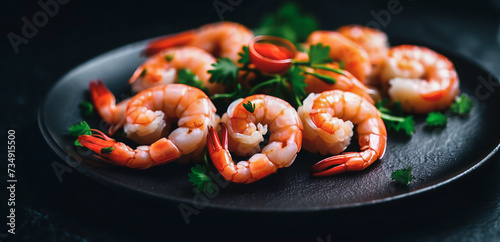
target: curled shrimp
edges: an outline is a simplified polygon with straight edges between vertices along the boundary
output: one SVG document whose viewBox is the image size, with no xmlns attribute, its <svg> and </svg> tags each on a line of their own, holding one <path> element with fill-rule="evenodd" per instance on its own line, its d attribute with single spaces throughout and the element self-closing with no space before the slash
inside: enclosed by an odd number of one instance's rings
<svg viewBox="0 0 500 242">
<path fill-rule="evenodd" d="M 453 102 L 459 91 L 459 79 L 452 62 L 442 55 L 437 53 L 430 49 L 424 47 L 409 45 L 402 45 L 391 48 L 388 53 L 388 57 L 384 63 L 381 73 L 381 81 L 385 86 L 389 86 L 388 93 L 392 100 L 401 102 L 403 110 L 407 112 L 420 113 L 427 113 L 431 111 L 439 111 L 448 108 Z"/>
<path fill-rule="evenodd" d="M 128 82 L 132 85 L 132 89 L 136 92 L 155 86 L 174 83 L 177 79 L 178 70 L 183 69 L 187 69 L 194 73 L 202 83 L 204 87 L 208 88 L 210 94 L 220 93 L 224 91 L 224 85 L 209 82 L 210 75 L 207 71 L 213 69 L 212 65 L 216 62 L 215 58 L 209 53 L 200 48 L 185 46 L 187 47 L 171 48 L 163 50 L 149 58 L 140 66 L 136 70 Z"/>
<path fill-rule="evenodd" d="M 380 30 L 363 26 L 357 25 L 346 25 L 348 26 L 343 26 L 337 30 L 341 34 L 347 38 L 351 40 L 357 44 L 367 52 L 370 61 L 372 66 L 372 70 L 368 76 L 368 79 L 373 86 L 378 84 L 376 79 L 377 75 L 380 70 L 380 66 L 385 59 L 389 48 L 388 38 L 386 34 Z"/>
<path fill-rule="evenodd" d="M 330 46 L 330 57 L 337 61 L 343 61 L 345 65 L 344 69 L 348 71 L 359 80 L 365 83 L 367 75 L 370 73 L 371 69 L 370 59 L 369 58 L 367 52 L 352 41 L 348 39 L 338 32 L 330 31 L 315 31 L 310 34 L 306 42 L 307 45 L 321 43 L 324 45 Z"/>
<path fill-rule="evenodd" d="M 176 160 L 182 162 L 200 159 L 207 140 L 208 126 L 216 124 L 220 118 L 215 114 L 216 109 L 208 97 L 199 89 L 181 84 L 170 84 L 146 89 L 130 99 L 126 111 L 126 118 L 124 128 L 127 137 L 140 144 L 152 144 L 139 146 L 135 150 L 121 142 L 117 142 L 99 131 L 92 135 L 80 135 L 77 140 L 84 146 L 99 154 L 103 159 L 111 164 L 133 168 L 144 169 Z M 177 128 L 170 132 L 170 122 L 177 120 Z"/>
<path fill-rule="evenodd" d="M 240 24 L 232 22 L 220 22 L 218 23 L 207 24 L 197 29 L 188 31 L 173 36 L 169 36 L 156 40 L 149 44 L 145 51 L 146 55 L 150 55 L 156 53 L 161 50 L 170 47 L 187 45 L 202 48 L 217 57 L 226 57 L 236 62 L 239 58 L 238 54 L 244 45 L 248 45 L 249 41 L 254 37 L 253 32 L 246 27 Z"/>
<path fill-rule="evenodd" d="M 304 101 L 304 105 L 298 108 L 298 112 L 304 126 L 304 147 L 307 151 L 315 153 L 319 152 L 323 155 L 330 154 L 336 155 L 325 159 L 317 163 L 312 167 L 311 171 L 314 176 L 327 176 L 345 172 L 362 170 L 384 155 L 386 146 L 387 136 L 386 128 L 377 108 L 365 99 L 355 94 L 338 90 L 334 90 L 316 94 L 310 94 Z M 361 152 L 348 152 L 337 155 L 343 151 L 348 146 L 353 135 L 353 125 L 357 125 L 357 131 Z"/>
<path fill-rule="evenodd" d="M 296 110 L 284 100 L 266 95 L 253 95 L 243 99 L 239 99 L 230 104 L 227 113 L 223 115 L 221 126 L 221 141 L 214 129 L 210 128 L 208 139 L 208 150 L 212 161 L 219 172 L 223 175 L 225 179 L 237 183 L 252 183 L 276 172 L 278 168 L 287 167 L 293 163 L 302 146 L 302 124 Z M 230 150 L 241 156 L 251 156 L 248 161 L 240 161 L 235 165 L 231 156 Z M 261 150 L 259 144 L 264 140 L 263 136 L 269 128 L 271 133 L 268 144 Z M 249 112 L 243 105 L 249 102 L 255 107 L 253 112 Z"/>
<path fill-rule="evenodd" d="M 311 68 L 305 68 L 310 72 L 315 72 L 319 74 L 324 75 L 331 77 L 336 80 L 334 84 L 327 83 L 312 75 L 305 75 L 305 79 L 304 81 L 307 86 L 306 86 L 305 90 L 307 94 L 314 93 L 319 93 L 324 91 L 333 90 L 339 90 L 352 92 L 357 94 L 365 98 L 372 103 L 374 102 L 372 98 L 369 93 L 370 93 L 369 89 L 361 82 L 349 72 L 345 70 L 339 70 L 342 74 L 332 71 L 319 69 L 315 70 Z M 307 61 L 308 59 L 307 54 L 299 54 L 297 60 L 300 61 Z M 339 69 L 338 64 L 334 63 L 330 63 L 325 66 L 335 69 Z"/>
</svg>

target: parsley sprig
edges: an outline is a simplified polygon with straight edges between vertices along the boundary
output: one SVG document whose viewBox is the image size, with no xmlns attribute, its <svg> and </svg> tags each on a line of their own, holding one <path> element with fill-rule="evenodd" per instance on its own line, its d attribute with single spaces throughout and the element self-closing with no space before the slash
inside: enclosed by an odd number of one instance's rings
<svg viewBox="0 0 500 242">
<path fill-rule="evenodd" d="M 68 130 L 68 134 L 72 136 L 77 138 L 81 135 L 92 135 L 92 133 L 90 127 L 85 121 L 81 121 L 81 122 L 75 124 L 71 126 Z M 74 145 L 77 146 L 83 146 L 78 142 L 78 138 L 74 141 Z"/>
<path fill-rule="evenodd" d="M 191 172 L 188 174 L 189 180 L 196 188 L 198 191 L 203 192 L 213 193 L 214 192 L 213 188 L 215 184 L 213 180 L 209 175 L 208 172 L 209 170 L 208 155 L 206 151 L 204 153 L 204 165 L 198 164 L 192 167 L 191 168 Z"/>
<path fill-rule="evenodd" d="M 405 116 L 407 117 L 402 116 L 402 111 L 400 102 L 395 101 L 389 109 L 388 104 L 388 99 L 383 99 L 374 105 L 380 110 L 381 116 L 385 123 L 388 129 L 392 129 L 396 131 L 396 132 L 403 131 L 407 136 L 411 136 L 415 131 L 415 126 L 414 128 L 415 123 L 412 116 Z"/>
<path fill-rule="evenodd" d="M 411 166 L 405 169 L 401 169 L 394 171 L 391 175 L 391 179 L 392 179 L 396 182 L 402 185 L 407 185 L 411 182 L 412 178 L 411 171 L 412 171 L 412 167 Z"/>
<path fill-rule="evenodd" d="M 467 114 L 471 111 L 473 107 L 473 103 L 471 99 L 469 98 L 467 94 L 461 94 L 461 95 L 457 97 L 455 101 L 452 105 L 451 108 L 452 112 L 456 114 L 463 115 Z"/>
</svg>

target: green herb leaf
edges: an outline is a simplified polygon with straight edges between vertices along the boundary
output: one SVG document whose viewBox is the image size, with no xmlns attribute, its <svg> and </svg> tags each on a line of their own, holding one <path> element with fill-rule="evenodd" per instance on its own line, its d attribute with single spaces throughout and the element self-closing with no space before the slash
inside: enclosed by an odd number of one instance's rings
<svg viewBox="0 0 500 242">
<path fill-rule="evenodd" d="M 165 61 L 166 59 L 169 63 L 174 57 L 174 54 L 169 54 L 165 56 Z"/>
<path fill-rule="evenodd" d="M 204 92 L 208 95 L 209 91 L 203 84 L 201 80 L 199 80 L 198 76 L 194 74 L 191 70 L 187 69 L 182 69 L 178 70 L 177 75 L 178 83 L 188 85 L 193 87 L 198 88 Z"/>
<path fill-rule="evenodd" d="M 111 153 L 115 148 L 111 146 L 109 147 L 105 147 L 101 148 L 101 154 L 111 154 Z"/>
<path fill-rule="evenodd" d="M 441 113 L 439 112 L 430 112 L 427 117 L 426 120 L 427 125 L 431 126 L 432 127 L 441 127 L 446 126 L 447 122 L 447 117 Z"/>
<path fill-rule="evenodd" d="M 390 109 L 387 106 L 389 102 L 388 99 L 385 98 L 380 101 L 375 104 L 375 105 L 380 112 L 381 116 L 384 121 L 386 125 L 387 129 L 391 129 L 397 132 L 404 131 L 407 136 L 411 136 L 415 131 L 415 123 L 412 116 L 405 116 L 407 117 L 402 116 L 402 111 L 401 106 L 399 102 L 395 101 Z"/>
<path fill-rule="evenodd" d="M 209 80 L 211 83 L 221 83 L 225 85 L 231 85 L 236 83 L 237 81 L 237 77 L 239 69 L 236 65 L 231 59 L 227 58 L 218 58 L 216 63 L 215 63 L 211 65 L 215 68 L 207 72 L 211 74 L 211 76 Z"/>
<path fill-rule="evenodd" d="M 79 108 L 80 108 L 82 112 L 85 117 L 90 117 L 92 114 L 94 109 L 92 103 L 87 101 L 83 101 L 79 103 Z"/>
<path fill-rule="evenodd" d="M 247 46 L 243 46 L 242 48 L 242 52 L 239 52 L 238 54 L 240 57 L 238 61 L 238 63 L 245 65 L 251 64 L 250 63 L 250 58 L 249 47 Z"/>
<path fill-rule="evenodd" d="M 71 126 L 68 130 L 68 134 L 72 136 L 77 137 L 81 135 L 92 135 L 92 133 L 89 126 L 85 121 L 81 121 L 81 122 L 75 124 Z"/>
<path fill-rule="evenodd" d="M 242 89 L 241 85 L 238 83 L 236 88 L 235 91 L 234 91 L 230 93 L 225 93 L 215 94 L 209 98 L 213 99 L 212 100 L 223 98 L 227 98 L 232 101 L 237 100 L 235 99 L 243 98 L 249 95 L 247 91 Z"/>
<path fill-rule="evenodd" d="M 305 41 L 311 32 L 318 29 L 318 23 L 311 15 L 305 15 L 300 12 L 300 7 L 293 3 L 286 3 L 273 15 L 266 16 L 255 31 L 256 35 L 271 35 L 287 39 L 295 44 Z"/>
<path fill-rule="evenodd" d="M 404 185 L 406 185 L 411 182 L 412 178 L 411 174 L 412 168 L 413 167 L 409 167 L 406 169 L 402 169 L 394 171 L 391 175 L 391 179 L 392 179 L 398 183 Z"/>
<path fill-rule="evenodd" d="M 198 164 L 192 167 L 191 168 L 191 172 L 188 174 L 189 180 L 195 187 L 196 185 L 196 189 L 201 192 L 206 191 L 209 193 L 213 193 L 214 191 L 211 186 L 210 186 L 213 182 L 212 178 L 208 175 L 207 168 L 202 165 Z"/>
<path fill-rule="evenodd" d="M 310 75 L 314 76 L 324 82 L 328 84 L 334 84 L 336 83 L 336 79 L 327 75 L 320 74 L 315 72 L 308 72 L 304 71 L 304 73 Z"/>
<path fill-rule="evenodd" d="M 332 62 L 333 60 L 329 55 L 330 50 L 330 46 L 325 46 L 321 43 L 319 43 L 315 45 L 311 45 L 309 51 L 309 62 L 311 65 L 320 64 L 324 64 Z"/>
<path fill-rule="evenodd" d="M 339 67 L 340 69 L 344 69 L 345 66 L 345 62 L 342 60 L 340 60 L 339 63 Z"/>
<path fill-rule="evenodd" d="M 253 104 L 249 101 L 246 103 L 241 104 L 243 105 L 243 106 L 248 112 L 253 113 L 255 110 L 255 106 L 256 108 L 255 104 Z"/>
<path fill-rule="evenodd" d="M 141 73 L 140 72 L 140 77 L 144 77 L 147 73 L 147 69 L 145 68 L 144 67 Z"/>
<path fill-rule="evenodd" d="M 468 114 L 472 109 L 473 107 L 473 103 L 471 99 L 465 94 L 463 94 L 458 97 L 457 97 L 455 101 L 452 105 L 451 108 L 453 112 L 454 113 L 462 115 Z"/>
<path fill-rule="evenodd" d="M 286 74 L 286 79 L 290 84 L 292 91 L 292 92 L 295 97 L 295 101 L 299 107 L 300 106 L 302 105 L 302 100 L 306 97 L 306 93 L 305 88 L 307 85 L 305 82 L 305 76 L 301 73 L 303 73 L 302 69 L 298 67 L 292 66 Z"/>
</svg>

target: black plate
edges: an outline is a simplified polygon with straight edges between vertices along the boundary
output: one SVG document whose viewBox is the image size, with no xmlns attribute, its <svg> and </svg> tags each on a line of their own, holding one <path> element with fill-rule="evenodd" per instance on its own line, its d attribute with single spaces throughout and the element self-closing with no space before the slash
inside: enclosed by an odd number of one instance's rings
<svg viewBox="0 0 500 242">
<path fill-rule="evenodd" d="M 56 153 L 70 165 L 88 177 L 104 184 L 160 198 L 187 203 L 200 202 L 211 207 L 240 210 L 275 211 L 306 211 L 352 207 L 384 202 L 430 190 L 455 180 L 473 170 L 486 161 L 498 149 L 500 140 L 499 113 L 500 99 L 498 94 L 485 97 L 489 89 L 478 80 L 492 78 L 497 82 L 490 73 L 464 57 L 440 49 L 432 48 L 448 57 L 454 62 L 461 81 L 461 91 L 474 98 L 475 106 L 470 115 L 463 117 L 449 114 L 448 124 L 445 129 L 429 129 L 425 124 L 425 116 L 416 116 L 416 133 L 410 138 L 389 132 L 386 156 L 381 160 L 377 161 L 364 171 L 318 179 L 310 177 L 309 168 L 322 157 L 310 154 L 304 151 L 300 152 L 294 164 L 256 183 L 247 185 L 231 184 L 224 186 L 205 200 L 195 193 L 187 175 L 192 165 L 181 165 L 173 163 L 144 170 L 136 170 L 111 166 L 93 157 L 91 153 L 78 150 L 73 145 L 74 138 L 67 136 L 67 129 L 73 124 L 86 119 L 82 116 L 77 104 L 83 100 L 88 100 L 88 84 L 90 80 L 101 79 L 119 97 L 128 94 L 127 81 L 135 69 L 145 59 L 138 54 L 144 48 L 146 41 L 125 46 L 109 52 L 90 60 L 74 69 L 58 81 L 48 94 L 39 114 L 39 125 L 46 140 Z M 392 171 L 412 166 L 414 180 L 407 186 L 397 186 L 390 178 Z M 87 121 L 91 127 L 99 127 L 104 131 L 104 125 L 96 116 Z M 482 98 L 475 95 L 478 89 Z"/>
</svg>

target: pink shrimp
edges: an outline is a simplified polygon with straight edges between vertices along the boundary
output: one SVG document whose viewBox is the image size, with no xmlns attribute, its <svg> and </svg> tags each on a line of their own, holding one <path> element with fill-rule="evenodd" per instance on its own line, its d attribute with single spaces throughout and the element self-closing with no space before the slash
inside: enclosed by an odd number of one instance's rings
<svg viewBox="0 0 500 242">
<path fill-rule="evenodd" d="M 287 167 L 292 164 L 301 148 L 303 126 L 295 109 L 285 101 L 278 98 L 266 95 L 254 95 L 246 98 L 237 100 L 230 104 L 227 113 L 223 115 L 221 127 L 221 141 L 213 128 L 211 128 L 208 137 L 208 150 L 212 161 L 219 172 L 228 180 L 237 183 L 252 183 L 276 172 L 278 168 Z M 248 161 L 241 161 L 235 164 L 231 156 L 230 150 L 241 156 L 251 156 Z M 259 143 L 264 140 L 263 136 L 267 131 L 268 126 L 271 133 L 268 144 L 261 151 Z M 254 107 L 253 113 L 243 106 L 249 103 Z"/>
<path fill-rule="evenodd" d="M 217 57 L 225 57 L 229 58 L 235 62 L 239 59 L 239 53 L 244 45 L 248 45 L 249 41 L 254 37 L 253 32 L 241 24 L 230 22 L 220 22 L 204 25 L 197 30 L 192 30 L 179 34 L 158 39 L 149 44 L 145 51 L 146 55 L 152 55 L 166 48 L 185 45 L 190 46 L 194 46 L 205 50 Z"/>
<path fill-rule="evenodd" d="M 174 160 L 180 161 L 199 160 L 205 146 L 208 132 L 208 126 L 212 126 L 218 123 L 219 117 L 215 114 L 216 110 L 209 98 L 199 89 L 181 84 L 169 84 L 144 90 L 131 98 L 127 106 L 124 130 L 128 137 L 139 144 L 152 144 L 139 146 L 135 150 L 121 142 L 117 142 L 99 131 L 93 135 L 80 135 L 77 140 L 84 146 L 99 154 L 103 159 L 111 164 L 133 168 L 144 169 L 154 166 L 164 164 Z M 104 99 L 112 96 L 102 83 L 99 87 Z M 177 120 L 177 128 L 169 133 L 170 125 L 169 121 Z"/>
<path fill-rule="evenodd" d="M 459 92 L 459 80 L 453 64 L 449 59 L 425 47 L 414 46 L 410 45 L 403 45 L 390 48 L 388 53 L 388 57 L 384 63 L 381 73 L 381 81 L 385 86 L 389 86 L 388 93 L 392 100 L 400 101 L 404 111 L 416 113 L 427 113 L 431 111 L 440 111 L 449 107 L 452 103 Z"/>
<path fill-rule="evenodd" d="M 345 172 L 363 170 L 384 155 L 386 146 L 387 134 L 385 125 L 376 107 L 363 98 L 353 93 L 345 92 L 338 90 L 334 90 L 324 92 L 320 94 L 310 94 L 304 101 L 304 105 L 298 108 L 298 112 L 304 126 L 304 149 L 312 153 L 320 152 L 322 155 L 331 154 L 335 155 L 318 162 L 313 166 L 311 171 L 314 176 L 327 176 Z M 349 152 L 338 155 L 348 146 L 353 135 L 352 128 L 356 125 L 361 152 Z"/>
</svg>

